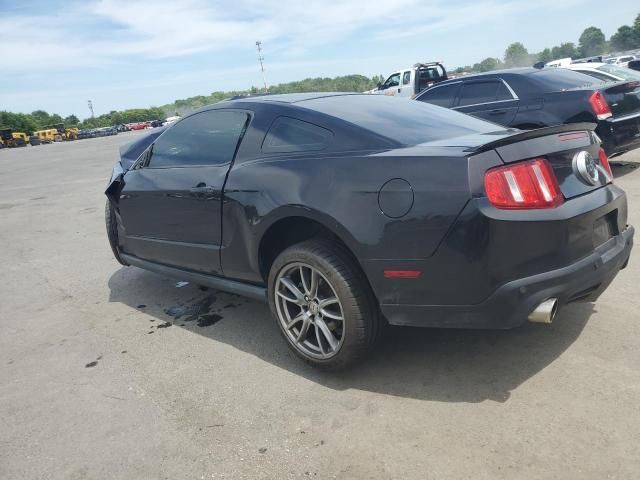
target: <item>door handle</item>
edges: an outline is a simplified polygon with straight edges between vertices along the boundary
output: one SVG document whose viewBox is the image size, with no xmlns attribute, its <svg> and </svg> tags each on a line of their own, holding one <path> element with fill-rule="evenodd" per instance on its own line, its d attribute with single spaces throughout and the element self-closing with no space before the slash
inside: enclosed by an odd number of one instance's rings
<svg viewBox="0 0 640 480">
<path fill-rule="evenodd" d="M 211 186 L 207 186 L 206 184 L 202 183 L 201 183 L 197 185 L 197 186 L 190 189 L 190 192 L 195 193 L 215 193 L 216 189 L 215 188 Z"/>
<path fill-rule="evenodd" d="M 508 111 L 501 109 L 503 110 L 499 110 L 497 109 L 489 112 L 489 115 L 502 115 L 506 113 Z"/>
</svg>

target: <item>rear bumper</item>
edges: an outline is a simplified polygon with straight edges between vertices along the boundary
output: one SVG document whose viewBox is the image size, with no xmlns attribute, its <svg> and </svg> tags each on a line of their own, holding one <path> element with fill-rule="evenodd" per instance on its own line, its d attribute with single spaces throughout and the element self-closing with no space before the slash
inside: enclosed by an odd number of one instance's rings
<svg viewBox="0 0 640 480">
<path fill-rule="evenodd" d="M 389 322 L 394 325 L 431 327 L 462 328 L 507 329 L 522 325 L 538 304 L 549 298 L 558 298 L 559 306 L 578 301 L 595 301 L 608 286 L 620 270 L 628 264 L 633 242 L 634 228 L 629 226 L 617 236 L 610 239 L 588 256 L 566 267 L 515 280 L 503 285 L 482 303 L 474 305 L 381 305 L 382 312 Z"/>
</svg>

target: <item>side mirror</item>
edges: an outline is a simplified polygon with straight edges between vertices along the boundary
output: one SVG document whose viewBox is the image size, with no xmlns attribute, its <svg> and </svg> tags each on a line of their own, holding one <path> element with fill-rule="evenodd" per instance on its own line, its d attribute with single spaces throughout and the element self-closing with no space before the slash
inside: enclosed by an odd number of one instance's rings
<svg viewBox="0 0 640 480">
<path fill-rule="evenodd" d="M 380 82 L 378 82 L 377 87 L 380 91 L 383 87 L 383 84 Z"/>
</svg>

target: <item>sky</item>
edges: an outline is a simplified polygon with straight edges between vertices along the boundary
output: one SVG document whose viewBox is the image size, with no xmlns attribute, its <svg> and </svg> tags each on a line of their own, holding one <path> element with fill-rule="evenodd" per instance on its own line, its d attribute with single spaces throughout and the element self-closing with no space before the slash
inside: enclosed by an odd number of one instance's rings
<svg viewBox="0 0 640 480">
<path fill-rule="evenodd" d="M 617 0 L 606 5 L 600 0 L 295 0 L 128 0 L 0 0 L 0 109 L 27 113 L 37 109 L 84 118 L 89 116 L 87 101 L 92 100 L 96 115 L 119 109 L 155 107 L 194 95 L 207 95 L 214 91 L 239 90 L 262 85 L 255 42 L 262 40 L 267 82 L 273 84 L 313 77 L 331 77 L 344 74 L 385 75 L 419 61 L 440 60 L 450 69 L 475 63 L 489 56 L 502 57 L 507 44 L 521 40 L 531 53 L 568 41 L 577 43 L 581 32 L 590 25 L 598 26 L 608 37 L 624 24 L 631 24 L 640 10 L 638 0 Z"/>
</svg>

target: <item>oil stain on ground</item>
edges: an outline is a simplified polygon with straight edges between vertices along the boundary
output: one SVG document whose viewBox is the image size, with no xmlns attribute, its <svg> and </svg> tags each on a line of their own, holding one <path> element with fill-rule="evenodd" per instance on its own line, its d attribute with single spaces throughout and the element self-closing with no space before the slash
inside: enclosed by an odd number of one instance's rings
<svg viewBox="0 0 640 480">
<path fill-rule="evenodd" d="M 181 320 L 181 325 L 191 322 L 196 322 L 199 327 L 207 327 L 212 325 L 224 318 L 222 316 L 212 312 L 213 305 L 216 301 L 216 296 L 212 294 L 195 303 L 191 303 L 187 302 L 183 304 L 176 305 L 164 310 L 166 314 L 174 318 L 174 321 Z"/>
</svg>

